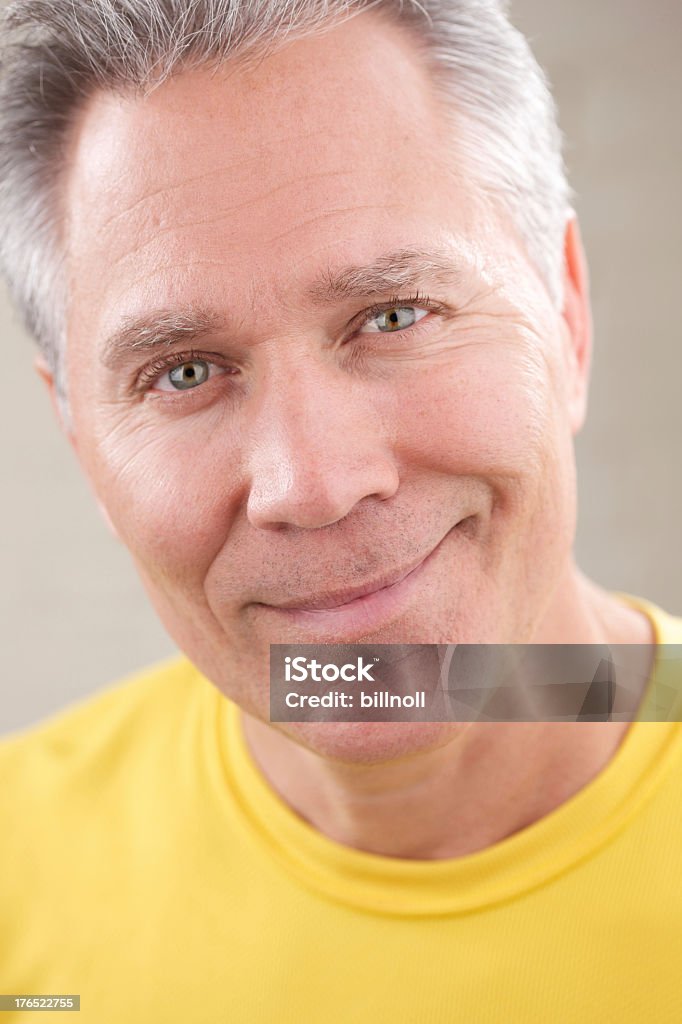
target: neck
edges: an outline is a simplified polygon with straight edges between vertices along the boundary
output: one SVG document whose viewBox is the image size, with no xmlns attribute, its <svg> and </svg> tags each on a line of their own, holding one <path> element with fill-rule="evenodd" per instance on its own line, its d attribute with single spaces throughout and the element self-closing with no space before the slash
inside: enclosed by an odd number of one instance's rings
<svg viewBox="0 0 682 1024">
<path fill-rule="evenodd" d="M 457 857 L 485 849 L 541 819 L 581 789 L 607 765 L 624 739 L 630 722 L 550 722 L 473 723 L 461 726 L 439 746 L 399 759 L 371 765 L 327 760 L 266 723 L 244 714 L 245 738 L 261 771 L 290 807 L 323 834 L 349 847 L 386 856 L 423 860 Z M 570 596 L 562 586 L 533 636 L 537 643 L 648 643 L 645 679 L 653 658 L 653 630 L 647 617 L 619 603 L 576 572 L 572 572 Z"/>
</svg>

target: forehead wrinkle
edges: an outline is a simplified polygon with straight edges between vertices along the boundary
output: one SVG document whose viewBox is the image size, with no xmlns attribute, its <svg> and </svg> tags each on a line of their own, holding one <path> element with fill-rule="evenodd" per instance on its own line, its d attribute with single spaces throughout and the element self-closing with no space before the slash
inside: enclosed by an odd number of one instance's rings
<svg viewBox="0 0 682 1024">
<path fill-rule="evenodd" d="M 259 195 L 215 210 L 209 216 L 182 221 L 154 230 L 153 236 L 130 249 L 114 260 L 114 265 L 122 264 L 142 251 L 157 242 L 164 236 L 184 230 L 209 224 L 213 225 L 230 218 L 234 213 L 264 202 L 280 192 L 292 187 L 300 187 L 302 180 L 299 176 L 286 181 Z M 343 170 L 317 172 L 306 175 L 305 181 L 316 179 L 332 177 L 347 176 L 353 172 Z M 116 216 L 123 216 L 134 208 L 135 204 L 129 211 L 124 211 Z M 111 219 L 104 225 L 111 223 Z"/>
<path fill-rule="evenodd" d="M 113 286 L 108 289 L 104 294 L 114 296 L 110 303 L 112 307 L 117 304 L 123 305 L 124 296 L 139 289 L 141 285 L 148 286 L 153 279 L 165 275 L 171 279 L 173 272 L 178 271 L 183 274 L 190 268 L 200 267 L 219 268 L 226 272 L 232 272 L 233 264 L 227 262 L 227 258 L 215 259 L 203 258 L 201 259 L 189 259 L 156 266 L 147 273 L 136 275 L 133 281 L 128 283 L 114 291 Z M 261 254 L 262 248 L 257 245 L 249 248 L 241 247 L 239 251 L 239 256 Z"/>
<path fill-rule="evenodd" d="M 300 221 L 290 228 L 270 237 L 269 242 L 271 243 L 279 241 L 307 226 L 326 219 L 335 214 L 353 213 L 367 210 L 374 211 L 378 210 L 382 212 L 391 209 L 405 209 L 405 204 L 401 202 L 379 202 L 370 204 L 355 204 L 345 207 L 337 207 L 324 210 L 318 214 Z"/>
<path fill-rule="evenodd" d="M 252 156 L 244 156 L 237 160 L 195 175 L 186 176 L 180 181 L 164 184 L 135 199 L 133 203 L 124 210 L 114 212 L 101 223 L 103 229 L 123 218 L 134 213 L 139 206 L 161 195 L 169 196 L 189 186 L 196 187 L 200 182 L 223 175 L 253 164 L 262 169 L 265 154 L 277 154 L 279 142 L 285 141 L 291 148 L 293 142 L 310 139 L 320 135 L 333 139 L 347 140 L 347 134 L 323 128 L 288 135 L 282 139 L 271 140 Z M 342 170 L 335 170 L 328 172 L 323 172 L 319 176 L 347 173 L 352 173 Z M 310 173 L 309 177 L 318 176 Z"/>
</svg>

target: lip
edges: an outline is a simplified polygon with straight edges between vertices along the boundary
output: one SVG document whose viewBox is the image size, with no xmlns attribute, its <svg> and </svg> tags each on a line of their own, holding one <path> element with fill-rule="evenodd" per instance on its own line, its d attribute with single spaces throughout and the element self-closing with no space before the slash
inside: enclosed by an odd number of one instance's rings
<svg viewBox="0 0 682 1024">
<path fill-rule="evenodd" d="M 431 554 L 435 547 L 429 554 L 412 563 L 406 568 L 400 571 L 384 575 L 373 582 L 359 587 L 336 591 L 331 594 L 321 595 L 304 603 L 290 602 L 284 602 L 275 606 L 283 610 L 307 612 L 314 614 L 342 608 L 354 603 L 360 599 L 383 590 L 392 588 L 400 583 L 419 568 Z"/>
<path fill-rule="evenodd" d="M 418 561 L 364 585 L 318 596 L 304 602 L 283 603 L 278 605 L 258 604 L 259 609 L 275 616 L 282 622 L 306 632 L 330 634 L 337 638 L 347 638 L 349 634 L 368 632 L 386 625 L 403 614 L 416 597 L 421 579 L 428 567 L 435 558 L 444 542 L 458 528 L 459 522 L 438 543 L 435 547 Z"/>
</svg>

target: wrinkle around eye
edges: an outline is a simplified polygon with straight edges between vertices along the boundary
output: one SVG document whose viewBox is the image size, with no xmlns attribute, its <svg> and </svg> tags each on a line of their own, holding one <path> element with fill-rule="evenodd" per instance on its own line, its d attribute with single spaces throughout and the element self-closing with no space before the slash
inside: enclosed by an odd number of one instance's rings
<svg viewBox="0 0 682 1024">
<path fill-rule="evenodd" d="M 146 424 L 138 423 L 131 427 L 128 419 L 120 421 L 114 429 L 109 431 L 105 439 L 100 442 L 99 449 L 106 461 L 114 468 L 117 479 L 123 481 L 132 474 L 139 473 L 138 463 L 151 453 L 155 466 L 159 466 L 158 453 L 165 448 L 166 442 L 158 433 Z"/>
<path fill-rule="evenodd" d="M 238 446 L 240 433 L 226 402 L 207 403 L 204 414 L 193 420 L 189 431 L 185 416 L 166 418 L 161 429 L 158 418 L 145 416 L 140 406 L 140 415 L 132 413 L 129 408 L 115 409 L 108 418 L 107 429 L 97 440 L 97 457 L 103 459 L 116 480 L 123 485 L 130 484 L 130 497 L 140 493 L 140 482 L 145 480 L 145 487 L 164 489 L 172 488 L 174 495 L 182 483 L 191 484 L 191 478 L 215 457 L 224 455 L 226 436 Z M 201 453 L 203 459 L 178 460 L 177 455 L 184 449 Z M 178 476 L 179 467 L 183 472 Z"/>
</svg>

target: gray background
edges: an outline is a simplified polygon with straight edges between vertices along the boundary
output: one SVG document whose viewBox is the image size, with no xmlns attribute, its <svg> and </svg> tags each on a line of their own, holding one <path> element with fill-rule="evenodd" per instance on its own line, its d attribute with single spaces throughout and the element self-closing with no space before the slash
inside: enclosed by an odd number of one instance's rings
<svg viewBox="0 0 682 1024">
<path fill-rule="evenodd" d="M 514 0 L 511 16 L 529 37 L 552 82 L 566 139 L 566 155 L 591 268 L 596 344 L 588 424 L 578 441 L 580 508 L 577 554 L 582 568 L 601 585 L 645 596 L 674 613 L 682 614 L 680 531 L 682 492 L 680 473 L 682 347 L 680 320 L 682 121 L 682 3 L 670 0 Z M 44 389 L 32 370 L 33 350 L 1 292 L 0 321 L 6 373 L 0 410 L 3 445 L 2 564 L 0 732 L 30 723 L 137 668 L 174 650 L 151 610 L 124 549 L 108 535 L 64 437 L 59 434 Z"/>
</svg>

